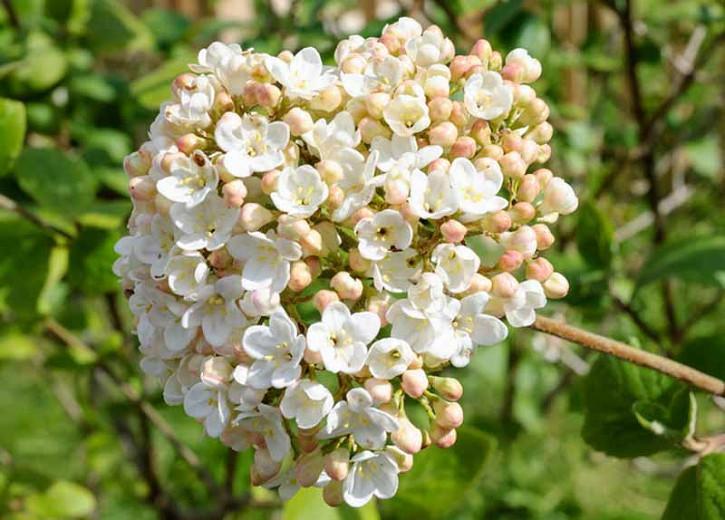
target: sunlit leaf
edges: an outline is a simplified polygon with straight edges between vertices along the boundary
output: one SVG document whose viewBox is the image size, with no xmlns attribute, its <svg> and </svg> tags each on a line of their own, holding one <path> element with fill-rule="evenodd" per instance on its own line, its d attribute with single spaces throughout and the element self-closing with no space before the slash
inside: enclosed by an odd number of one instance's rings
<svg viewBox="0 0 725 520">
<path fill-rule="evenodd" d="M 5 98 L 0 98 L 0 176 L 4 175 L 11 167 L 21 151 L 25 135 L 26 125 L 26 112 L 23 103 Z"/>
</svg>

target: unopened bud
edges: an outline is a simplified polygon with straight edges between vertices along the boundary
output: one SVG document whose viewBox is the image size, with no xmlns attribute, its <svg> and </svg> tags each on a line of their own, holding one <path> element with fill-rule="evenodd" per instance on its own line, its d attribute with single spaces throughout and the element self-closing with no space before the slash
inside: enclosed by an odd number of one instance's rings
<svg viewBox="0 0 725 520">
<path fill-rule="evenodd" d="M 345 479 L 348 473 L 349 467 L 349 451 L 345 448 L 337 448 L 325 456 L 324 469 L 328 476 L 335 481 L 341 481 Z"/>
<path fill-rule="evenodd" d="M 320 256 L 323 250 L 323 242 L 321 234 L 316 229 L 311 229 L 300 241 L 304 256 Z"/>
<path fill-rule="evenodd" d="M 320 258 L 316 256 L 309 256 L 304 259 L 304 261 L 307 265 L 309 269 L 313 279 L 317 278 L 321 274 L 322 268 Z"/>
<path fill-rule="evenodd" d="M 365 381 L 364 386 L 365 388 L 370 394 L 376 404 L 382 404 L 390 402 L 392 398 L 393 390 L 391 383 L 387 380 L 374 378 L 370 378 Z"/>
<path fill-rule="evenodd" d="M 555 242 L 555 238 L 553 234 L 547 225 L 542 223 L 531 226 L 536 235 L 537 247 L 540 250 L 545 250 L 552 246 Z"/>
<path fill-rule="evenodd" d="M 543 283 L 545 281 L 553 274 L 553 266 L 548 260 L 542 257 L 539 257 L 529 262 L 526 268 L 526 275 L 527 279 L 536 280 Z"/>
<path fill-rule="evenodd" d="M 417 453 L 421 450 L 422 444 L 422 433 L 418 428 L 413 425 L 407 417 L 398 418 L 399 428 L 391 434 L 391 439 L 394 444 L 406 453 L 413 454 Z"/>
<path fill-rule="evenodd" d="M 327 112 L 331 112 L 338 108 L 342 101 L 342 94 L 339 87 L 333 84 L 334 85 L 329 86 L 323 90 L 315 97 L 309 103 L 311 109 Z"/>
<path fill-rule="evenodd" d="M 389 138 L 391 134 L 390 130 L 382 123 L 378 120 L 374 119 L 371 117 L 364 117 L 359 124 L 359 129 L 362 141 L 368 144 L 376 137 Z"/>
<path fill-rule="evenodd" d="M 343 504 L 343 487 L 342 482 L 333 480 L 326 485 L 323 489 L 322 496 L 323 494 L 323 499 L 328 506 L 333 507 L 338 507 Z"/>
<path fill-rule="evenodd" d="M 569 288 L 568 280 L 560 273 L 554 272 L 543 284 L 545 294 L 548 298 L 555 299 L 559 299 L 564 297 L 568 294 Z"/>
<path fill-rule="evenodd" d="M 565 215 L 572 213 L 578 208 L 578 200 L 574 191 L 570 185 L 560 178 L 554 177 L 548 183 L 545 188 L 544 197 L 543 202 L 539 209 L 542 214 L 546 214 L 554 212 Z"/>
<path fill-rule="evenodd" d="M 245 231 L 256 231 L 263 226 L 273 221 L 275 216 L 267 209 L 259 204 L 255 203 L 247 203 L 242 206 L 240 217 L 240 223 Z"/>
<path fill-rule="evenodd" d="M 363 288 L 362 281 L 353 277 L 348 272 L 339 272 L 334 275 L 330 281 L 330 285 L 337 293 L 341 299 L 352 300 L 357 300 L 362 296 Z"/>
<path fill-rule="evenodd" d="M 467 290 L 462 293 L 465 296 L 478 293 L 479 292 L 490 292 L 491 288 L 491 280 L 485 276 L 479 273 L 474 273 L 473 277 L 471 278 L 471 282 Z"/>
<path fill-rule="evenodd" d="M 299 136 L 311 130 L 312 130 L 314 123 L 310 114 L 302 108 L 294 107 L 287 112 L 283 119 L 283 121 L 289 126 L 292 136 Z"/>
<path fill-rule="evenodd" d="M 460 157 L 471 158 L 475 155 L 477 146 L 475 141 L 472 137 L 466 136 L 460 136 L 455 142 L 452 146 L 450 152 L 450 156 L 453 158 Z"/>
<path fill-rule="evenodd" d="M 521 252 L 526 259 L 533 257 L 537 249 L 537 237 L 535 232 L 532 227 L 524 225 L 520 227 L 514 232 L 508 232 L 501 235 L 501 243 L 506 247 Z"/>
<path fill-rule="evenodd" d="M 337 183 L 343 178 L 344 174 L 342 167 L 337 161 L 331 160 L 323 160 L 318 162 L 315 166 L 324 181 L 330 185 Z"/>
<path fill-rule="evenodd" d="M 206 140 L 198 135 L 191 133 L 182 136 L 178 139 L 176 143 L 179 150 L 184 154 L 189 155 L 195 151 L 202 148 L 206 145 Z"/>
<path fill-rule="evenodd" d="M 487 40 L 483 39 L 478 39 L 474 44 L 470 52 L 470 54 L 478 57 L 484 65 L 487 65 L 493 52 L 492 48 L 490 44 Z"/>
<path fill-rule="evenodd" d="M 515 277 L 509 273 L 499 273 L 492 278 L 492 287 L 491 292 L 496 296 L 504 299 L 512 297 L 518 286 L 518 282 Z"/>
<path fill-rule="evenodd" d="M 506 272 L 510 272 L 514 271 L 519 268 L 522 264 L 524 259 L 523 255 L 519 251 L 513 250 L 506 250 L 499 259 L 498 264 L 499 269 Z"/>
<path fill-rule="evenodd" d="M 450 168 L 451 164 L 449 160 L 445 158 L 438 158 L 431 162 L 428 166 L 428 172 L 438 171 L 447 172 Z"/>
<path fill-rule="evenodd" d="M 312 276 L 308 265 L 303 261 L 298 260 L 292 263 L 290 271 L 290 279 L 288 283 L 288 288 L 294 292 L 300 292 L 310 285 L 312 281 Z"/>
<path fill-rule="evenodd" d="M 493 159 L 497 161 L 501 159 L 504 155 L 503 147 L 494 144 L 484 145 L 480 153 L 481 158 L 488 158 Z"/>
<path fill-rule="evenodd" d="M 363 273 L 367 272 L 371 265 L 370 261 L 362 257 L 362 256 L 357 248 L 354 248 L 349 251 L 348 262 L 352 270 L 359 273 Z"/>
<path fill-rule="evenodd" d="M 441 427 L 435 422 L 430 431 L 430 438 L 437 447 L 444 449 L 452 447 L 455 443 L 457 439 L 457 434 L 455 429 L 445 429 Z"/>
<path fill-rule="evenodd" d="M 151 160 L 147 152 L 139 150 L 128 155 L 124 158 L 123 165 L 126 174 L 130 177 L 135 177 L 145 175 L 147 174 L 151 165 Z"/>
<path fill-rule="evenodd" d="M 462 102 L 454 101 L 451 113 L 450 119 L 453 124 L 460 128 L 466 127 L 469 121 L 469 116 L 468 112 Z"/>
<path fill-rule="evenodd" d="M 225 248 L 223 248 L 212 251 L 207 258 L 208 263 L 217 270 L 223 270 L 229 267 L 233 263 L 233 259 Z"/>
<path fill-rule="evenodd" d="M 511 212 L 512 220 L 517 223 L 521 224 L 530 222 L 536 215 L 536 210 L 533 205 L 528 202 L 518 202 L 512 207 Z"/>
<path fill-rule="evenodd" d="M 424 370 L 419 368 L 420 369 L 411 369 L 407 370 L 402 374 L 401 383 L 401 387 L 406 394 L 415 399 L 420 398 L 428 387 L 428 381 L 426 373 Z"/>
<path fill-rule="evenodd" d="M 470 132 L 471 137 L 480 145 L 483 146 L 489 145 L 491 140 L 491 131 L 487 121 L 481 119 L 477 119 L 473 125 Z"/>
<path fill-rule="evenodd" d="M 278 180 L 281 173 L 279 169 L 274 169 L 264 173 L 261 180 L 261 187 L 263 192 L 268 195 L 277 190 Z"/>
<path fill-rule="evenodd" d="M 375 92 L 367 95 L 365 98 L 365 106 L 368 113 L 372 118 L 379 120 L 383 118 L 383 110 L 390 102 L 390 94 L 383 92 Z"/>
<path fill-rule="evenodd" d="M 225 184 L 222 188 L 223 199 L 226 205 L 231 208 L 237 208 L 242 206 L 247 193 L 247 189 L 244 183 L 241 179 L 236 179 Z"/>
<path fill-rule="evenodd" d="M 450 402 L 443 400 L 439 400 L 434 403 L 433 408 L 436 414 L 435 422 L 443 429 L 452 429 L 460 427 L 463 423 L 463 410 L 460 404 L 456 402 Z"/>
<path fill-rule="evenodd" d="M 453 145 L 458 137 L 458 130 L 456 126 L 449 121 L 444 121 L 437 124 L 431 128 L 428 134 L 430 143 L 434 145 L 438 145 L 446 148 Z"/>
<path fill-rule="evenodd" d="M 484 229 L 492 233 L 503 233 L 512 227 L 512 220 L 509 214 L 505 211 L 499 211 L 495 213 L 486 215 L 482 222 Z"/>
<path fill-rule="evenodd" d="M 531 139 L 538 144 L 546 144 L 552 139 L 553 135 L 553 127 L 549 122 L 544 121 L 535 127 L 526 134 L 527 138 Z"/>
<path fill-rule="evenodd" d="M 132 177 L 129 181 L 128 185 L 130 194 L 133 199 L 139 201 L 149 201 L 153 199 L 156 193 L 156 187 L 155 183 L 151 177 L 147 175 Z"/>
<path fill-rule="evenodd" d="M 209 358 L 204 362 L 200 376 L 201 381 L 208 386 L 216 388 L 219 388 L 225 385 L 231 378 L 233 368 L 225 358 L 220 356 L 214 356 Z"/>
<path fill-rule="evenodd" d="M 514 178 L 521 178 L 525 175 L 527 166 L 520 154 L 515 151 L 507 153 L 498 160 L 502 171 L 506 176 Z"/>
<path fill-rule="evenodd" d="M 250 471 L 250 477 L 252 485 L 260 485 L 268 481 L 278 474 L 281 468 L 281 464 L 273 460 L 269 452 L 266 448 L 260 448 L 255 450 L 254 457 L 254 461 Z"/>
<path fill-rule="evenodd" d="M 431 100 L 428 104 L 430 117 L 433 122 L 439 122 L 449 120 L 453 105 L 450 99 L 443 97 L 438 97 Z"/>
<path fill-rule="evenodd" d="M 448 377 L 429 376 L 428 378 L 430 383 L 433 388 L 440 396 L 449 401 L 457 401 L 463 396 L 463 386 L 457 379 Z"/>
<path fill-rule="evenodd" d="M 451 243 L 460 243 L 464 238 L 467 232 L 467 227 L 455 219 L 451 219 L 442 224 L 440 228 L 442 234 L 445 241 Z"/>
<path fill-rule="evenodd" d="M 277 231 L 279 235 L 290 240 L 299 240 L 310 232 L 311 228 L 307 220 L 300 218 L 291 216 L 286 214 L 281 214 L 278 219 Z"/>
<path fill-rule="evenodd" d="M 314 294 L 313 300 L 313 304 L 318 311 L 322 313 L 327 306 L 332 303 L 340 300 L 336 292 L 329 290 L 321 290 Z"/>
<path fill-rule="evenodd" d="M 311 487 L 317 482 L 324 466 L 324 458 L 320 450 L 317 450 L 310 453 L 306 453 L 300 456 L 296 461 L 294 470 L 297 481 L 302 487 Z"/>
<path fill-rule="evenodd" d="M 517 199 L 520 201 L 531 203 L 538 195 L 540 191 L 540 184 L 536 176 L 532 174 L 526 174 L 522 179 L 517 192 Z"/>
</svg>

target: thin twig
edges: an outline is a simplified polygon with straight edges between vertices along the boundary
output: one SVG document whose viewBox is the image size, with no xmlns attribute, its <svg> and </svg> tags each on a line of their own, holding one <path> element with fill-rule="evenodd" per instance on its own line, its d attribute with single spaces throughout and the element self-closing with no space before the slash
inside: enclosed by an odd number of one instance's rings
<svg viewBox="0 0 725 520">
<path fill-rule="evenodd" d="M 591 349 L 608 354 L 644 367 L 653 369 L 709 393 L 721 396 L 725 395 L 725 382 L 715 377 L 708 375 L 690 367 L 661 356 L 635 348 L 622 342 L 598 335 L 550 318 L 538 316 L 532 328 L 578 344 Z"/>
<path fill-rule="evenodd" d="M 57 234 L 69 239 L 73 239 L 73 236 L 67 232 L 50 224 L 34 213 L 3 194 L 0 194 L 0 209 L 6 210 L 17 214 L 43 230 L 53 235 Z"/>
</svg>

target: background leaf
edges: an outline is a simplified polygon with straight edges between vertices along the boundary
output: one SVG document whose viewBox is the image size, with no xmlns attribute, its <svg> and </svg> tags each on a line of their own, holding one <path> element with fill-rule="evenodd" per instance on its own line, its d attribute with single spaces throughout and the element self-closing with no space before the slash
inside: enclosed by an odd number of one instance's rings
<svg viewBox="0 0 725 520">
<path fill-rule="evenodd" d="M 725 517 L 725 454 L 721 453 L 704 456 L 698 464 L 685 469 L 679 477 L 672 492 L 661 520 L 720 520 Z"/>
<path fill-rule="evenodd" d="M 725 236 L 721 235 L 703 236 L 687 237 L 664 245 L 653 252 L 644 264 L 637 281 L 638 286 L 643 286 L 656 281 L 670 277 L 711 285 L 722 285 L 721 276 L 725 269 Z"/>
<path fill-rule="evenodd" d="M 0 176 L 4 175 L 11 167 L 21 151 L 25 135 L 26 125 L 26 115 L 25 106 L 20 102 L 8 99 L 0 98 Z"/>
</svg>

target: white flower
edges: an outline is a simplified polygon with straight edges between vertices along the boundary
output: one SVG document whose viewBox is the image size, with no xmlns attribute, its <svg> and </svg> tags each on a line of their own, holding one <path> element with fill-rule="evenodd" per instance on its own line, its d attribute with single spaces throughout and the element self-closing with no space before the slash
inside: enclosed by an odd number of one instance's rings
<svg viewBox="0 0 725 520">
<path fill-rule="evenodd" d="M 384 338 L 374 342 L 370 348 L 366 362 L 373 376 L 380 379 L 391 379 L 402 374 L 414 360 L 415 355 L 409 345 L 404 340 L 393 338 Z"/>
<path fill-rule="evenodd" d="M 260 232 L 251 232 L 246 234 L 234 236 L 229 242 L 228 249 L 232 256 L 245 261 L 242 273 L 242 285 L 246 290 L 269 289 L 279 294 L 286 286 L 290 277 L 290 262 L 300 259 L 302 252 L 301 247 L 298 243 L 277 236 L 271 229 L 266 235 Z"/>
<path fill-rule="evenodd" d="M 469 113 L 475 117 L 487 120 L 493 120 L 508 113 L 513 103 L 513 93 L 511 87 L 503 83 L 503 79 L 497 72 L 491 71 L 473 74 L 466 82 L 464 88 L 464 104 Z"/>
<path fill-rule="evenodd" d="M 429 219 L 438 219 L 456 212 L 457 208 L 456 194 L 451 187 L 449 174 L 441 170 L 435 170 L 427 175 L 418 169 L 411 173 L 411 182 L 409 203 L 414 214 L 420 218 Z"/>
<path fill-rule="evenodd" d="M 209 274 L 210 270 L 203 256 L 197 252 L 192 252 L 174 256 L 170 258 L 166 267 L 168 286 L 176 294 L 182 296 L 192 296 L 203 286 Z"/>
<path fill-rule="evenodd" d="M 197 56 L 198 64 L 191 64 L 190 68 L 193 72 L 200 73 L 212 73 L 221 67 L 233 56 L 242 52 L 241 47 L 237 44 L 227 44 L 217 41 L 215 41 L 206 48 L 200 50 Z"/>
<path fill-rule="evenodd" d="M 181 323 L 186 328 L 201 326 L 206 340 L 213 346 L 221 346 L 227 341 L 234 327 L 240 326 L 246 321 L 238 305 L 238 301 L 242 294 L 241 276 L 237 275 L 229 275 L 218 280 L 213 284 L 204 286 L 197 291 L 195 303 L 185 312 Z"/>
<path fill-rule="evenodd" d="M 156 183 L 156 189 L 165 197 L 174 202 L 182 202 L 189 206 L 197 206 L 211 191 L 216 190 L 219 179 L 216 170 L 204 153 L 198 150 L 189 157 L 181 155 L 172 160 L 169 170 L 169 176 L 162 179 Z"/>
<path fill-rule="evenodd" d="M 390 140 L 380 136 L 376 136 L 371 143 L 371 150 L 379 151 L 379 159 L 376 166 L 383 172 L 390 172 L 398 164 L 402 161 L 410 165 L 411 169 L 421 169 L 440 157 L 443 151 L 441 147 L 436 145 L 425 146 L 419 150 L 415 138 L 411 136 L 405 137 L 394 134 Z"/>
<path fill-rule="evenodd" d="M 222 150 L 226 152 L 222 160 L 223 167 L 236 177 L 247 177 L 256 172 L 265 172 L 277 167 L 285 161 L 283 151 L 289 141 L 290 131 L 286 123 L 279 121 L 269 123 L 265 117 L 246 114 L 241 118 L 236 112 L 227 112 L 221 117 L 216 126 L 215 133 L 216 142 Z"/>
<path fill-rule="evenodd" d="M 546 305 L 546 297 L 542 285 L 537 280 L 528 280 L 519 284 L 513 296 L 504 303 L 504 309 L 507 320 L 512 327 L 525 327 L 534 323 L 535 319 L 535 309 L 541 308 Z"/>
<path fill-rule="evenodd" d="M 328 415 L 325 426 L 318 436 L 325 439 L 352 434 L 356 443 L 364 448 L 379 449 L 383 447 L 386 441 L 387 433 L 395 431 L 398 427 L 398 422 L 393 416 L 374 407 L 372 398 L 365 388 L 358 387 L 348 391 L 346 395 L 347 400 L 336 403 Z"/>
<path fill-rule="evenodd" d="M 172 222 L 168 217 L 158 214 L 153 217 L 151 223 L 150 234 L 142 235 L 133 241 L 133 252 L 136 258 L 140 261 L 151 266 L 150 272 L 153 278 L 160 279 L 165 275 L 170 256 L 177 250 L 174 229 Z"/>
<path fill-rule="evenodd" d="M 459 348 L 451 358 L 451 365 L 458 367 L 462 367 L 468 364 L 475 345 L 490 346 L 501 342 L 508 336 L 508 330 L 504 323 L 497 318 L 483 312 L 489 300 L 489 294 L 483 291 L 467 296 L 461 300 L 459 312 L 453 323 Z"/>
<path fill-rule="evenodd" d="M 269 316 L 273 312 L 279 308 L 280 302 L 279 293 L 272 291 L 269 287 L 246 292 L 240 303 L 240 306 L 246 315 L 255 318 L 263 316 Z"/>
<path fill-rule="evenodd" d="M 322 203 L 326 200 L 329 192 L 328 187 L 322 180 L 317 170 L 308 164 L 296 168 L 286 167 L 279 176 L 277 183 L 277 189 L 271 195 L 272 201 L 278 209 L 290 215 L 299 217 L 308 218 L 314 214 Z"/>
<path fill-rule="evenodd" d="M 240 413 L 234 421 L 234 424 L 244 430 L 261 434 L 264 439 L 267 448 L 272 459 L 277 462 L 282 461 L 291 448 L 291 441 L 284 427 L 281 415 L 278 408 L 264 404 L 259 404 L 258 411 L 244 411 Z"/>
<path fill-rule="evenodd" d="M 383 110 L 383 114 L 385 121 L 395 134 L 405 137 L 411 136 L 428 128 L 431 122 L 429 115 L 429 111 L 424 98 L 402 94 L 395 97 Z"/>
<path fill-rule="evenodd" d="M 538 208 L 543 215 L 554 213 L 567 215 L 575 211 L 578 206 L 578 200 L 576 194 L 570 185 L 562 179 L 558 177 L 553 177 L 547 184 L 544 191 L 544 196 L 542 204 Z"/>
<path fill-rule="evenodd" d="M 487 213 L 498 211 L 508 206 L 508 201 L 504 198 L 497 195 L 503 183 L 503 175 L 499 165 L 495 160 L 487 158 L 480 159 L 485 163 L 485 168 L 478 171 L 471 161 L 465 158 L 455 158 L 452 163 L 449 172 L 451 182 L 457 201 L 459 209 L 471 217 L 463 220 L 475 220 Z"/>
<path fill-rule="evenodd" d="M 201 203 L 189 209 L 185 204 L 175 203 L 170 210 L 170 215 L 173 222 L 181 232 L 176 242 L 179 247 L 188 251 L 204 249 L 211 251 L 221 248 L 228 240 L 239 215 L 239 208 L 230 208 L 225 205 L 222 198 L 215 194 L 209 194 Z"/>
<path fill-rule="evenodd" d="M 203 422 L 206 433 L 211 437 L 216 438 L 220 435 L 228 423 L 230 418 L 230 411 L 227 400 L 225 388 L 212 388 L 200 382 L 193 386 L 184 396 L 184 411 L 188 415 Z"/>
<path fill-rule="evenodd" d="M 374 496 L 380 499 L 388 499 L 396 494 L 398 486 L 398 468 L 396 464 L 388 454 L 384 452 L 361 451 L 351 459 L 352 467 L 343 484 L 343 500 L 352 507 L 363 507 Z"/>
<path fill-rule="evenodd" d="M 422 270 L 420 254 L 414 249 L 410 248 L 399 252 L 388 253 L 384 259 L 373 263 L 371 268 L 373 280 L 375 288 L 379 291 L 385 290 L 393 292 L 405 292 L 411 284 L 411 282 Z"/>
<path fill-rule="evenodd" d="M 362 312 L 351 314 L 346 305 L 341 302 L 334 302 L 326 307 L 322 314 L 321 321 L 313 324 L 309 327 L 307 334 L 307 341 L 308 347 L 311 351 L 320 353 L 325 367 L 330 372 L 355 373 L 363 367 L 367 353 L 367 346 L 377 335 L 380 328 L 380 319 L 376 314 L 369 312 Z"/>
<path fill-rule="evenodd" d="M 213 42 L 206 49 L 202 49 L 198 54 L 198 64 L 190 65 L 191 70 L 198 73 L 214 73 L 224 87 L 234 96 L 241 95 L 248 80 L 252 78 L 252 70 L 256 61 L 261 61 L 258 56 L 249 51 L 243 51 L 238 44 L 225 44 L 221 42 Z"/>
<path fill-rule="evenodd" d="M 445 63 L 453 57 L 455 50 L 451 41 L 443 36 L 442 32 L 436 27 L 429 27 L 421 35 L 407 41 L 405 47 L 407 54 L 418 66 L 425 67 L 440 63 Z"/>
<path fill-rule="evenodd" d="M 212 76 L 194 76 L 187 88 L 180 89 L 178 103 L 170 104 L 164 108 L 165 119 L 170 123 L 186 130 L 191 130 L 208 127 L 212 122 L 209 112 L 212 110 L 215 98 L 215 89 L 216 79 Z"/>
<path fill-rule="evenodd" d="M 453 293 L 459 293 L 465 291 L 470 285 L 472 277 L 478 270 L 480 266 L 480 259 L 476 253 L 467 247 L 462 245 L 446 244 L 440 244 L 434 250 L 431 256 L 431 259 L 435 265 L 435 271 L 443 280 L 448 290 Z"/>
<path fill-rule="evenodd" d="M 517 48 L 508 53 L 505 59 L 505 65 L 518 65 L 521 69 L 521 83 L 531 83 L 535 81 L 539 78 L 542 72 L 542 67 L 540 61 L 529 55 L 528 50 L 521 48 Z"/>
<path fill-rule="evenodd" d="M 359 241 L 358 249 L 363 257 L 372 260 L 382 260 L 389 252 L 405 250 L 411 243 L 413 235 L 412 227 L 397 210 L 386 209 L 370 217 L 360 220 L 354 229 Z"/>
<path fill-rule="evenodd" d="M 341 82 L 343 87 L 348 94 L 353 97 L 361 97 L 374 92 L 388 92 L 393 90 L 402 82 L 404 75 L 404 68 L 401 62 L 398 58 L 389 55 L 380 60 L 375 60 L 368 64 L 363 74 L 349 73 L 341 73 Z"/>
<path fill-rule="evenodd" d="M 242 340 L 242 344 L 245 351 L 254 361 L 247 374 L 246 383 L 252 387 L 261 389 L 270 387 L 281 388 L 287 387 L 299 378 L 301 371 L 300 364 L 305 348 L 305 340 L 303 335 L 298 334 L 297 326 L 281 308 L 270 316 L 268 325 L 255 325 L 246 329 Z"/>
<path fill-rule="evenodd" d="M 345 192 L 345 197 L 340 207 L 335 210 L 332 215 L 332 221 L 339 222 L 345 220 L 357 210 L 367 205 L 373 198 L 376 186 L 374 176 L 378 155 L 376 151 L 370 152 L 366 160 L 358 151 L 351 149 L 346 149 L 335 155 L 343 168 L 343 177 L 337 185 Z"/>
<path fill-rule="evenodd" d="M 336 78 L 329 68 L 323 67 L 321 57 L 316 49 L 307 47 L 297 53 L 289 64 L 279 58 L 268 56 L 265 61 L 265 65 L 274 79 L 285 87 L 285 94 L 290 98 L 296 98 L 311 99 L 320 91 L 334 83 Z"/>
<path fill-rule="evenodd" d="M 284 417 L 290 419 L 295 419 L 299 428 L 308 429 L 315 427 L 331 411 L 334 401 L 332 395 L 326 387 L 316 382 L 304 378 L 286 389 L 280 405 L 281 412 Z"/>
<path fill-rule="evenodd" d="M 321 159 L 328 160 L 334 160 L 338 158 L 337 154 L 340 150 L 353 149 L 359 144 L 361 138 L 358 130 L 356 130 L 354 121 L 350 112 L 344 111 L 339 113 L 329 122 L 322 118 L 318 119 L 315 123 L 312 130 L 306 133 L 302 136 L 306 143 L 314 150 Z"/>
</svg>

